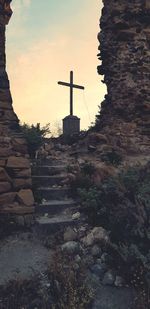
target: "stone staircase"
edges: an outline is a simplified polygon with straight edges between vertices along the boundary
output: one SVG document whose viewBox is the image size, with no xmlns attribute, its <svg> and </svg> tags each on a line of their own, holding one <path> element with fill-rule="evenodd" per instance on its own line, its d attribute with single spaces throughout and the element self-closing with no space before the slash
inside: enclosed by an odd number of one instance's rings
<svg viewBox="0 0 150 309">
<path fill-rule="evenodd" d="M 50 160 L 44 160 L 41 162 L 37 162 L 33 170 L 32 177 L 35 197 L 38 201 L 36 207 L 36 221 L 38 230 L 48 233 L 52 231 L 56 231 L 61 228 L 68 226 L 73 226 L 77 224 L 80 220 L 73 220 L 72 215 L 78 211 L 77 204 L 75 200 L 71 198 L 71 191 L 68 185 L 63 185 L 63 181 L 67 178 L 67 162 L 54 161 Z"/>
</svg>

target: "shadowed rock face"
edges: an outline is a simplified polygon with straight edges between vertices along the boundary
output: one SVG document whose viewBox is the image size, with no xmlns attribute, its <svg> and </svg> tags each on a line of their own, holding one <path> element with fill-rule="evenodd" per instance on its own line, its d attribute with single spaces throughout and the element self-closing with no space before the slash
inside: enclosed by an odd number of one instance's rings
<svg viewBox="0 0 150 309">
<path fill-rule="evenodd" d="M 134 1 L 128 0 L 103 0 L 104 6 L 100 23 L 101 31 L 98 36 L 100 44 L 99 48 L 100 52 L 98 56 L 102 63 L 98 68 L 98 73 L 104 76 L 104 82 L 106 83 L 108 92 L 101 107 L 101 114 L 98 120 L 98 126 L 105 131 L 106 126 L 113 128 L 119 128 L 119 131 L 123 129 L 127 134 L 131 132 L 128 128 L 126 132 L 126 127 L 132 128 L 132 133 L 145 136 L 147 142 L 150 131 L 150 89 L 149 85 L 150 75 L 150 67 L 149 63 L 150 55 L 150 0 L 138 0 Z"/>
<path fill-rule="evenodd" d="M 5 33 L 6 27 L 12 14 L 12 11 L 10 7 L 10 1 L 6 0 L 0 0 L 0 213 L 13 213 L 24 214 L 33 212 L 33 207 L 34 201 L 31 189 L 31 174 L 30 163 L 27 149 L 27 145 L 19 129 L 18 123 L 18 119 L 13 109 L 12 104 L 12 99 L 10 91 L 10 87 L 8 77 L 6 71 L 5 39 Z"/>
</svg>

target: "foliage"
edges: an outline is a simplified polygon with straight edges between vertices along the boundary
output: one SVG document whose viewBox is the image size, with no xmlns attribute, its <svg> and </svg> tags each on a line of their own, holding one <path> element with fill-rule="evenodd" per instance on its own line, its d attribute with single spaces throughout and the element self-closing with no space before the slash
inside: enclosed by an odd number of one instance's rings
<svg viewBox="0 0 150 309">
<path fill-rule="evenodd" d="M 40 123 L 38 123 L 35 125 L 29 125 L 25 123 L 22 126 L 21 124 L 21 129 L 27 141 L 29 153 L 32 159 L 33 158 L 35 157 L 35 153 L 44 142 L 44 138 L 49 134 L 50 134 L 50 125 L 49 123 L 42 127 L 41 127 Z"/>
<path fill-rule="evenodd" d="M 53 283 L 53 299 L 56 301 L 52 307 L 54 309 L 86 309 L 91 308 L 90 305 L 92 301 L 93 297 L 93 293 L 86 283 L 86 271 L 85 267 L 82 262 L 75 267 L 76 265 L 72 257 L 64 254 L 59 249 L 55 254 L 51 268 L 50 276 Z"/>
<path fill-rule="evenodd" d="M 101 158 L 104 162 L 109 163 L 117 167 L 117 166 L 121 164 L 122 160 L 122 155 L 114 150 L 110 151 L 101 155 Z"/>
</svg>

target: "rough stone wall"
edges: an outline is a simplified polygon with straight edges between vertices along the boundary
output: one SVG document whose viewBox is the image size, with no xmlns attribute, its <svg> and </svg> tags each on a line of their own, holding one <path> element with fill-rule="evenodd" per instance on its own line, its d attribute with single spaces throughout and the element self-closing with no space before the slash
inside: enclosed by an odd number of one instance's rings
<svg viewBox="0 0 150 309">
<path fill-rule="evenodd" d="M 99 129 L 106 133 L 111 128 L 112 139 L 121 146 L 127 142 L 133 151 L 148 154 L 150 143 L 149 137 L 150 135 L 150 74 L 150 0 L 103 0 L 104 5 L 100 22 L 101 31 L 98 36 L 100 44 L 99 48 L 100 52 L 98 56 L 102 63 L 98 68 L 98 73 L 104 76 L 104 83 L 106 83 L 108 93 L 105 97 L 105 99 L 101 106 L 101 112 L 97 122 Z"/>
<path fill-rule="evenodd" d="M 18 123 L 18 119 L 13 109 L 12 104 L 12 99 L 10 91 L 10 87 L 8 77 L 6 71 L 5 39 L 5 28 L 8 23 L 12 13 L 10 6 L 10 0 L 0 0 L 0 213 L 28 214 L 34 212 L 34 206 L 33 208 L 34 200 L 33 195 L 31 189 L 31 171 L 29 157 L 27 149 L 27 145 L 25 140 L 22 135 L 19 129 Z"/>
</svg>

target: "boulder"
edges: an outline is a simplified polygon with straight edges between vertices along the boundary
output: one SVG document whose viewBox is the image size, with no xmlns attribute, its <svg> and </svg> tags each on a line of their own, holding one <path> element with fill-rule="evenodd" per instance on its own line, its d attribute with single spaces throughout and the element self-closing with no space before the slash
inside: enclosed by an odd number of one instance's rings
<svg viewBox="0 0 150 309">
<path fill-rule="evenodd" d="M 33 206 L 34 204 L 34 199 L 32 191 L 30 189 L 26 189 L 26 190 L 23 189 L 21 190 L 17 193 L 17 198 L 20 204 L 22 204 L 28 206 Z"/>
</svg>

